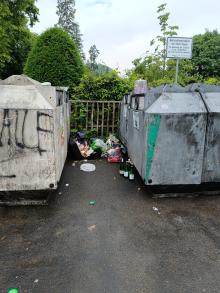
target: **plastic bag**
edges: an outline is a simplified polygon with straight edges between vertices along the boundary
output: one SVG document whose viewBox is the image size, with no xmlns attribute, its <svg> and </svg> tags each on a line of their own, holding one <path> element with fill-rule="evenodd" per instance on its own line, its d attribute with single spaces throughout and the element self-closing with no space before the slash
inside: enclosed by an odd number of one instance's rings
<svg viewBox="0 0 220 293">
<path fill-rule="evenodd" d="M 92 142 L 91 147 L 94 151 L 100 150 L 103 154 L 104 153 L 107 151 L 107 146 L 103 140 L 101 139 L 96 139 Z"/>
<path fill-rule="evenodd" d="M 114 147 L 116 148 L 112 148 L 107 152 L 108 154 L 108 162 L 113 163 L 120 163 L 122 158 L 121 153 L 121 148 L 119 147 Z"/>
</svg>

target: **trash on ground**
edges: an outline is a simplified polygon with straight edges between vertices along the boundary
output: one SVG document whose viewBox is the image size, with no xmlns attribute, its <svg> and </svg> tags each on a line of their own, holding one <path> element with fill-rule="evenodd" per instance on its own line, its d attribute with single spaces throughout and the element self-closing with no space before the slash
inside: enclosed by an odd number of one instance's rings
<svg viewBox="0 0 220 293">
<path fill-rule="evenodd" d="M 68 182 L 67 184 L 65 184 L 66 187 L 70 187 L 69 186 Z"/>
<path fill-rule="evenodd" d="M 68 148 L 68 157 L 73 160 L 82 160 L 86 158 L 94 159 L 92 157 L 92 156 L 94 153 L 94 152 L 90 146 L 89 144 L 89 140 L 86 139 L 86 137 L 85 133 L 81 132 L 77 132 L 75 136 L 70 136 Z"/>
<path fill-rule="evenodd" d="M 96 229 L 96 225 L 91 225 L 93 226 L 88 227 L 88 230 L 91 231 L 95 230 Z"/>
<path fill-rule="evenodd" d="M 76 163 L 73 163 L 72 166 L 75 167 L 76 165 Z"/>
<path fill-rule="evenodd" d="M 107 140 L 106 144 L 111 147 L 115 145 L 115 144 L 119 144 L 119 140 L 112 134 L 110 134 Z"/>
<path fill-rule="evenodd" d="M 18 289 L 9 289 L 11 290 L 7 291 L 9 293 L 19 293 Z"/>
<path fill-rule="evenodd" d="M 86 163 L 84 165 L 83 163 L 80 167 L 80 170 L 86 172 L 94 172 L 96 170 L 96 166 L 94 164 Z"/>
<path fill-rule="evenodd" d="M 125 177 L 125 178 L 129 178 L 130 181 L 133 181 L 135 179 L 134 170 L 134 166 L 130 159 L 127 160 L 127 161 L 122 157 L 120 166 L 119 173 Z"/>
<path fill-rule="evenodd" d="M 108 148 L 106 143 L 101 139 L 94 139 L 91 145 L 92 150 L 94 151 L 98 151 L 102 153 L 105 153 L 106 152 Z"/>
<path fill-rule="evenodd" d="M 88 203 L 91 205 L 95 205 L 97 203 L 95 202 L 97 201 L 93 200 Z"/>
<path fill-rule="evenodd" d="M 120 163 L 122 159 L 121 153 L 121 149 L 119 145 L 115 145 L 117 146 L 110 148 L 112 149 L 109 149 L 107 153 L 108 155 L 108 162 L 113 163 Z"/>
<path fill-rule="evenodd" d="M 159 214 L 160 214 L 159 209 L 157 207 L 153 207 L 153 210 Z"/>
<path fill-rule="evenodd" d="M 34 282 L 34 283 L 38 283 L 39 281 L 37 278 Z"/>
<path fill-rule="evenodd" d="M 91 160 L 95 160 L 107 157 L 109 162 L 114 163 L 120 163 L 121 159 L 122 153 L 126 153 L 126 149 L 122 146 L 117 138 L 112 134 L 110 134 L 106 141 L 104 139 L 93 137 L 95 138 L 87 138 L 85 132 L 77 132 L 75 136 L 71 135 L 69 142 L 68 151 L 68 155 L 70 159 L 75 160 L 84 160 L 86 159 Z"/>
<path fill-rule="evenodd" d="M 62 195 L 62 192 L 57 193 L 60 195 Z"/>
</svg>

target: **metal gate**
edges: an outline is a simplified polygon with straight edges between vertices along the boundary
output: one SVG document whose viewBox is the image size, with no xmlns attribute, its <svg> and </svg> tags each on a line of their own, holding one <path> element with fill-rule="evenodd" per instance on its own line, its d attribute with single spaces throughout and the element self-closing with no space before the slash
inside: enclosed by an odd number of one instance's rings
<svg viewBox="0 0 220 293">
<path fill-rule="evenodd" d="M 120 101 L 98 101 L 94 100 L 90 101 L 86 100 L 72 100 L 72 114 L 71 125 L 72 131 L 85 131 L 101 137 L 110 135 L 108 133 L 117 133 L 118 131 L 120 115 Z"/>
</svg>

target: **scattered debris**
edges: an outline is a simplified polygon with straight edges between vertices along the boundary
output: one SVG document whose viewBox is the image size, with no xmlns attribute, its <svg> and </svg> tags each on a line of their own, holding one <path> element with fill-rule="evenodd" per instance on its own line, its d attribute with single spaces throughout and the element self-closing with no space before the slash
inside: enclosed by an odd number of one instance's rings
<svg viewBox="0 0 220 293">
<path fill-rule="evenodd" d="M 80 170 L 86 172 L 94 172 L 96 170 L 96 166 L 93 164 L 85 163 L 87 164 L 83 164 L 80 166 Z"/>
<path fill-rule="evenodd" d="M 37 278 L 34 282 L 34 283 L 38 283 L 39 281 Z"/>
<path fill-rule="evenodd" d="M 67 184 L 65 184 L 66 187 L 70 187 L 69 186 L 68 182 Z"/>
<path fill-rule="evenodd" d="M 60 195 L 62 195 L 62 192 L 57 193 Z"/>
<path fill-rule="evenodd" d="M 93 200 L 88 203 L 93 206 L 97 203 L 95 202 L 97 201 Z"/>
<path fill-rule="evenodd" d="M 107 151 L 108 147 L 106 143 L 101 139 L 94 139 L 91 145 L 91 147 L 93 150 L 94 151 L 98 151 L 102 153 L 105 153 Z"/>
<path fill-rule="evenodd" d="M 76 165 L 75 161 L 73 164 L 72 162 L 72 166 L 75 167 Z"/>
<path fill-rule="evenodd" d="M 119 143 L 119 140 L 112 134 L 110 134 L 108 138 L 106 143 L 107 145 L 112 147 L 114 145 Z"/>
<path fill-rule="evenodd" d="M 115 145 L 117 146 L 110 148 L 112 149 L 109 149 L 107 153 L 108 157 L 108 162 L 113 163 L 120 163 L 122 161 L 121 148 L 119 145 Z"/>
<path fill-rule="evenodd" d="M 88 227 L 88 230 L 91 231 L 95 230 L 96 229 L 96 225 L 91 225 L 93 226 Z"/>
<path fill-rule="evenodd" d="M 7 292 L 10 293 L 19 293 L 18 289 L 13 288 L 15 289 L 11 289 Z"/>
<path fill-rule="evenodd" d="M 160 214 L 159 209 L 157 207 L 153 207 L 153 210 L 158 213 L 159 216 Z"/>
</svg>

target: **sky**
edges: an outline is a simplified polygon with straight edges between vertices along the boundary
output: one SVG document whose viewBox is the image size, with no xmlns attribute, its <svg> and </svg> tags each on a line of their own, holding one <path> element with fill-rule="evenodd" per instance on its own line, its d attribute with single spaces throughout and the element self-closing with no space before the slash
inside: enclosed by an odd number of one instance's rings
<svg viewBox="0 0 220 293">
<path fill-rule="evenodd" d="M 171 25 L 178 25 L 180 29 L 177 36 L 186 37 L 191 37 L 196 34 L 204 33 L 206 29 L 212 30 L 216 29 L 220 30 L 219 12 L 220 8 L 220 0 L 156 0 L 114 0 L 75 0 L 76 4 L 76 20 L 79 24 L 83 39 L 84 50 L 87 56 L 90 47 L 95 44 L 100 52 L 99 61 L 113 68 L 117 68 L 122 72 L 132 67 L 132 60 L 144 56 L 146 51 L 150 49 L 149 43 L 154 38 L 160 34 L 160 28 L 158 23 L 156 10 L 159 5 L 165 2 L 167 3 L 167 10 L 171 13 L 169 23 Z M 40 34 L 41 32 L 57 23 L 58 19 L 56 12 L 56 0 L 38 0 L 37 5 L 40 10 L 39 22 L 33 27 L 33 31 Z"/>
</svg>

